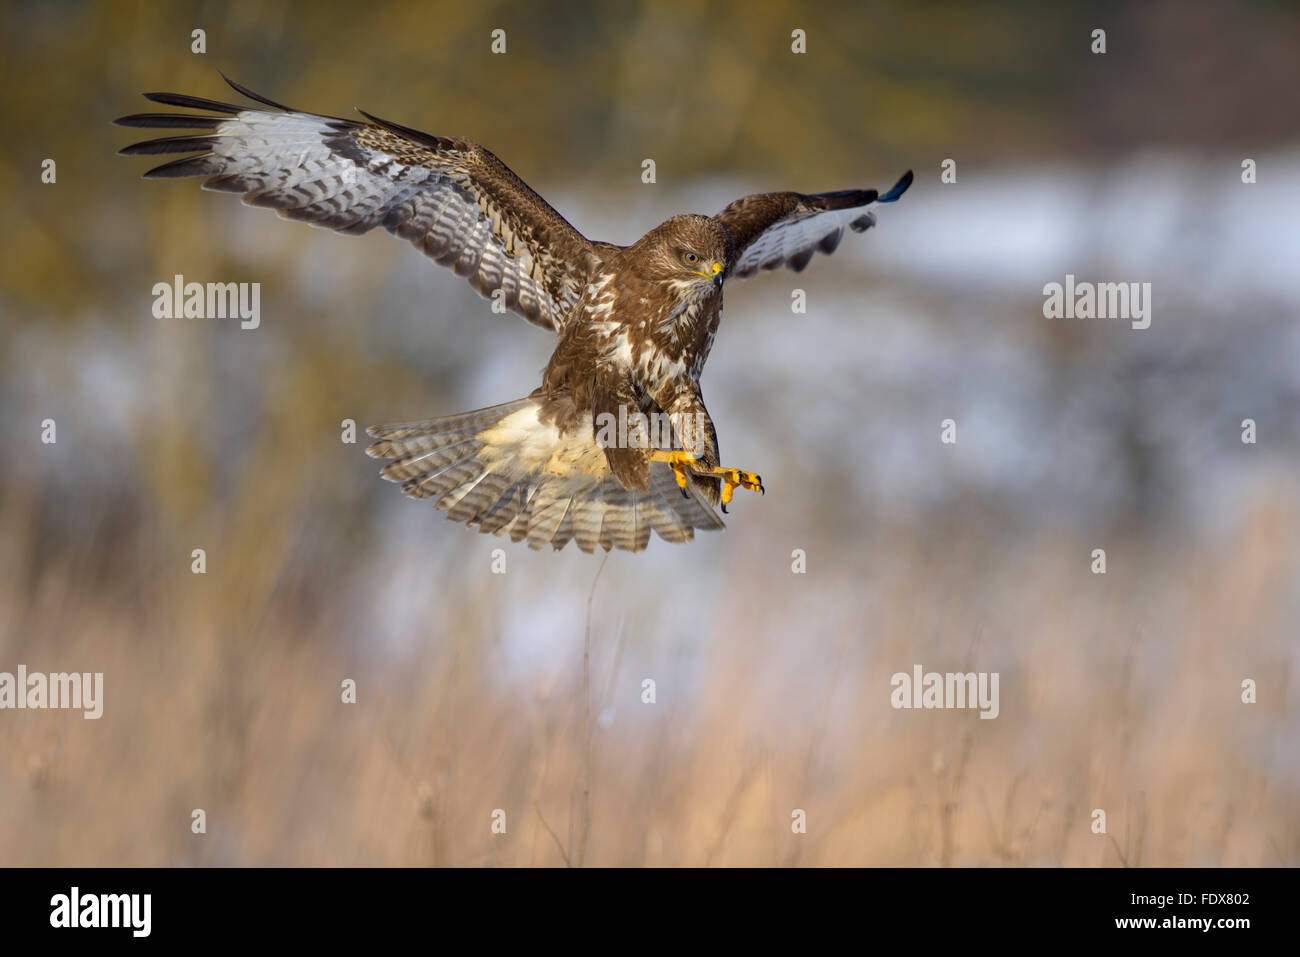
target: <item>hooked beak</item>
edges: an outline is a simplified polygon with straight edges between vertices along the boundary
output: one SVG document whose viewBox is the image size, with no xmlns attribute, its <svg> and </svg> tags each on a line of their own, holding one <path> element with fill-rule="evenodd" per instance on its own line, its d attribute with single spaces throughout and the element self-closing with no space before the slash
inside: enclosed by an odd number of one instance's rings
<svg viewBox="0 0 1300 957">
<path fill-rule="evenodd" d="M 705 278 L 712 279 L 715 288 L 720 288 L 725 277 L 725 271 L 724 263 L 720 261 L 714 261 L 704 270 L 695 272 Z"/>
</svg>

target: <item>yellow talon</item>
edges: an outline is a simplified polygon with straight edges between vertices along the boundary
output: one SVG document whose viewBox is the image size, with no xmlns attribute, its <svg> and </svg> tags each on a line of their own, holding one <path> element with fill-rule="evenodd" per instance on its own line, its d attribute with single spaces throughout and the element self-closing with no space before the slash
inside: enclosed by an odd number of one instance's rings
<svg viewBox="0 0 1300 957">
<path fill-rule="evenodd" d="M 766 494 L 760 478 L 757 474 L 737 469 L 721 469 L 719 473 L 723 481 L 721 501 L 724 508 L 732 499 L 736 488 L 740 487 Z"/>
<path fill-rule="evenodd" d="M 700 465 L 697 457 L 682 451 L 655 450 L 651 460 L 667 462 L 673 468 L 677 482 L 684 495 L 688 479 L 688 472 L 703 476 L 713 476 L 722 479 L 721 504 L 724 512 L 734 496 L 734 491 L 738 488 L 744 488 L 766 494 L 760 476 L 754 473 L 738 469 Z"/>
<path fill-rule="evenodd" d="M 688 481 L 687 466 L 697 461 L 696 457 L 680 450 L 663 451 L 659 450 L 654 453 L 653 461 L 664 461 L 669 463 L 673 469 L 678 486 L 684 490 Z"/>
</svg>

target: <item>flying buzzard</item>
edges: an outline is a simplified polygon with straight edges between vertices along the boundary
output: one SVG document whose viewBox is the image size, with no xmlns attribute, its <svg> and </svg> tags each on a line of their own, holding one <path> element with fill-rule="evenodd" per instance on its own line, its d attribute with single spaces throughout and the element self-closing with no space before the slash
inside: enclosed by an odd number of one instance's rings
<svg viewBox="0 0 1300 957">
<path fill-rule="evenodd" d="M 235 90 L 261 105 L 246 107 L 178 94 L 148 93 L 148 100 L 205 113 L 144 113 L 116 119 L 121 126 L 205 131 L 150 140 L 124 148 L 122 155 L 194 153 L 149 170 L 145 178 L 204 176 L 203 188 L 243 194 L 244 203 L 277 209 L 280 215 L 354 235 L 382 226 L 531 322 L 554 331 L 558 340 L 538 388 L 524 398 L 480 410 L 411 423 L 370 427 L 369 456 L 390 460 L 380 472 L 411 497 L 433 499 L 449 518 L 539 548 L 548 543 L 558 550 L 572 540 L 582 549 L 645 549 L 652 529 L 669 542 L 689 542 L 697 529 L 716 530 L 736 488 L 764 490 L 758 474 L 720 465 L 716 432 L 704 406 L 699 379 L 719 325 L 724 281 L 783 265 L 801 271 L 817 251 L 832 253 L 847 227 L 860 232 L 875 224 L 872 207 L 897 200 L 913 181 L 910 170 L 884 196 L 871 189 L 804 195 L 790 191 L 739 198 L 715 216 L 677 214 L 626 247 L 587 239 L 485 148 L 463 139 L 429 135 L 361 112 L 367 122 L 294 111 L 227 80 Z"/>
</svg>

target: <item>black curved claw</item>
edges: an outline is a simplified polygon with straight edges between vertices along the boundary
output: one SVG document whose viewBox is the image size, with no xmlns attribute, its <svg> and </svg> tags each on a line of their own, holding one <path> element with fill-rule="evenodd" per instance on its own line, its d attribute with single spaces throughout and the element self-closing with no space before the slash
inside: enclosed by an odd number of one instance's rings
<svg viewBox="0 0 1300 957">
<path fill-rule="evenodd" d="M 680 489 L 683 499 L 689 499 L 689 496 L 685 486 L 681 486 Z"/>
<path fill-rule="evenodd" d="M 725 514 L 729 514 L 726 504 L 724 503 L 725 504 L 721 504 L 721 511 Z"/>
</svg>

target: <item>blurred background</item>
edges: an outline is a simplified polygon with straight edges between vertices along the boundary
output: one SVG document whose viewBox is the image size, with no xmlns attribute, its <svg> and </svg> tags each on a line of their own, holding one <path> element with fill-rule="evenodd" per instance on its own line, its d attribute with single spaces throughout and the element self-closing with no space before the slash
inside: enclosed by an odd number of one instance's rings
<svg viewBox="0 0 1300 957">
<path fill-rule="evenodd" d="M 707 3 L 373 3 L 7 3 L 0 15 L 4 104 L 0 372 L 0 670 L 104 672 L 104 717 L 41 710 L 0 712 L 0 865 L 340 865 L 1294 865 L 1299 863 L 1300 373 L 1300 9 L 1290 3 Z M 216 70 L 295 108 L 348 116 L 354 105 L 406 125 L 483 142 L 588 236 L 627 244 L 676 211 L 711 213 L 749 191 L 887 187 L 909 167 L 917 184 L 869 230 L 807 268 L 728 284 L 726 317 L 702 383 L 729 463 L 761 471 L 768 495 L 740 495 L 724 532 L 638 554 L 538 553 L 455 525 L 391 487 L 340 427 L 442 415 L 516 398 L 536 386 L 552 340 L 382 232 L 354 239 L 306 228 L 184 181 L 141 182 L 148 159 L 112 155 L 142 133 L 109 125 L 156 89 L 231 100 Z M 926 670 L 999 672 L 1000 716 L 890 708 L 890 676 L 920 663 Z M 1043 285 L 1078 279 L 1153 284 L 1153 323 L 1043 318 Z M 153 318 L 153 283 L 261 282 L 261 325 Z M 958 444 L 940 444 L 940 421 L 956 420 Z M 1241 704 L 1242 680 L 1258 682 L 1258 704 Z M 192 549 L 206 549 L 207 574 L 191 574 Z M 791 314 L 793 289 L 807 290 L 807 314 Z M 192 809 L 206 810 L 207 834 L 191 834 Z M 791 834 L 793 809 L 807 812 L 808 834 Z M 1107 550 L 1107 574 L 1090 572 L 1094 548 Z M 490 53 L 492 30 L 506 30 L 507 53 Z M 806 30 L 807 53 L 791 53 L 791 30 Z M 1241 183 L 1244 158 L 1257 161 L 1258 183 Z M 657 183 L 641 183 L 642 159 L 656 160 Z M 1091 833 L 1095 808 L 1107 811 L 1108 834 Z M 1257 421 L 1258 443 L 1242 444 L 1244 418 Z M 57 444 L 40 442 L 45 418 L 57 421 Z M 206 30 L 206 54 L 191 53 L 192 30 Z M 956 160 L 956 183 L 939 182 L 943 160 Z M 1090 52 L 1095 28 L 1106 29 L 1107 53 Z"/>
</svg>

